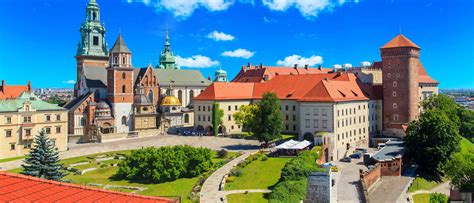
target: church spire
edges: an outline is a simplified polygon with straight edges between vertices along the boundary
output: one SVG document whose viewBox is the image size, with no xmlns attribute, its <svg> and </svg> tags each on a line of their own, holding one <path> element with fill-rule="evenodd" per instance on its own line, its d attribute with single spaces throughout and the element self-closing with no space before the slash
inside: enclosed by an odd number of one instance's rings
<svg viewBox="0 0 474 203">
<path fill-rule="evenodd" d="M 170 47 L 171 45 L 169 41 L 169 33 L 170 32 L 166 31 L 166 34 L 164 46 L 164 50 L 161 52 L 159 60 L 159 65 L 155 68 L 164 69 L 180 69 L 180 68 L 176 63 L 176 61 L 173 52 L 172 52 Z"/>
<path fill-rule="evenodd" d="M 103 23 L 101 25 L 100 14 L 100 10 L 99 6 L 95 0 L 89 0 L 86 9 L 86 19 L 84 23 L 83 22 L 80 29 L 81 35 L 81 39 L 78 45 L 78 49 L 76 55 L 79 56 L 108 56 L 108 51 L 107 44 L 105 38 L 105 27 Z"/>
</svg>

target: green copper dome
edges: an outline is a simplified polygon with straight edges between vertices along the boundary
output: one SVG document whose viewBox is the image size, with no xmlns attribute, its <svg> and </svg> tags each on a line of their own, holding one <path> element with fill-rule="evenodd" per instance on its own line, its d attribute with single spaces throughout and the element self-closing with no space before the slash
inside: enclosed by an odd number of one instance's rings
<svg viewBox="0 0 474 203">
<path fill-rule="evenodd" d="M 161 53 L 159 59 L 159 66 L 158 64 L 156 68 L 163 69 L 180 69 L 178 65 L 176 64 L 176 60 L 173 53 L 170 48 L 170 46 L 168 32 L 166 32 L 166 36 L 165 40 L 164 49 Z"/>
</svg>

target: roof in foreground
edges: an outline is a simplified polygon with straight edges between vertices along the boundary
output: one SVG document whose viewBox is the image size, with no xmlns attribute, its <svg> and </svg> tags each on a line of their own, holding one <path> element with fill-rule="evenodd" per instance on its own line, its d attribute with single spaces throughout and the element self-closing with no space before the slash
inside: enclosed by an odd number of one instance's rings
<svg viewBox="0 0 474 203">
<path fill-rule="evenodd" d="M 18 97 L 21 93 L 25 91 L 29 91 L 29 89 L 28 85 L 3 85 L 5 86 L 0 86 L 0 99 L 14 99 Z"/>
<path fill-rule="evenodd" d="M 33 93 L 26 91 L 25 91 L 16 99 L 14 99 L 0 100 L 0 112 L 16 112 L 21 108 L 23 107 L 25 102 L 27 102 L 31 103 L 31 109 L 34 110 L 43 111 L 47 111 L 66 110 L 66 109 L 61 107 L 56 104 L 51 104 L 42 100 Z"/>
<path fill-rule="evenodd" d="M 159 197 L 145 196 L 127 193 L 104 190 L 79 185 L 48 180 L 17 174 L 6 172 L 0 172 L 0 202 L 118 202 L 142 202 L 146 203 L 149 202 L 158 203 L 179 202 L 177 200 Z"/>
<path fill-rule="evenodd" d="M 287 75 L 278 75 L 266 82 L 262 83 L 253 83 L 233 82 L 229 83 L 215 82 L 208 87 L 198 96 L 193 99 L 198 100 L 237 100 L 260 99 L 265 92 L 274 92 L 280 100 L 295 100 L 303 102 L 330 102 L 353 101 L 361 100 L 378 99 L 371 85 L 365 85 L 360 82 L 354 74 L 350 73 L 330 73 L 328 74 Z"/>
<path fill-rule="evenodd" d="M 401 141 L 394 141 L 390 140 L 384 144 L 387 144 L 381 150 L 374 154 L 374 159 L 378 161 L 390 161 L 398 157 L 400 157 L 403 155 L 404 151 L 403 142 Z"/>
</svg>

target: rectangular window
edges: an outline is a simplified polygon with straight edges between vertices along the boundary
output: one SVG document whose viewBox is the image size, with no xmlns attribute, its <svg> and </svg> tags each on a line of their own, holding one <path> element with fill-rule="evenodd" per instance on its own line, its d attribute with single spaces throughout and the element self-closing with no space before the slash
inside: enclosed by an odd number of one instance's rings
<svg viewBox="0 0 474 203">
<path fill-rule="evenodd" d="M 208 117 L 208 122 L 212 121 L 211 120 L 211 116 Z"/>
<path fill-rule="evenodd" d="M 231 106 L 228 106 L 228 111 L 231 111 Z"/>
<path fill-rule="evenodd" d="M 293 105 L 293 111 L 296 111 L 296 107 L 297 106 Z"/>
<path fill-rule="evenodd" d="M 51 116 L 50 115 L 46 115 L 46 121 L 49 121 L 47 122 L 51 121 Z"/>
<path fill-rule="evenodd" d="M 23 119 L 23 123 L 31 123 L 31 116 L 24 116 Z"/>
<path fill-rule="evenodd" d="M 61 126 L 56 126 L 56 127 L 55 130 L 56 128 L 56 133 L 61 133 Z M 145 119 L 145 121 L 146 121 L 146 120 Z"/>
<path fill-rule="evenodd" d="M 289 120 L 289 116 L 287 114 L 286 116 L 286 120 L 288 121 Z"/>
<path fill-rule="evenodd" d="M 305 109 L 305 114 L 308 115 L 310 115 L 310 109 L 308 108 Z"/>
<path fill-rule="evenodd" d="M 93 39 L 93 44 L 94 46 L 98 46 L 99 44 L 99 37 L 98 36 L 94 36 Z"/>
<path fill-rule="evenodd" d="M 318 109 L 314 109 L 314 115 L 318 115 L 319 114 Z"/>
<path fill-rule="evenodd" d="M 314 128 L 319 128 L 319 121 L 320 120 L 316 119 L 312 122 L 314 122 Z"/>
<path fill-rule="evenodd" d="M 198 106 L 198 111 L 201 111 L 201 106 Z"/>
<path fill-rule="evenodd" d="M 25 129 L 25 136 L 31 136 L 31 129 Z"/>
<path fill-rule="evenodd" d="M 293 121 L 296 121 L 296 115 L 293 114 L 292 119 L 293 117 Z"/>
<path fill-rule="evenodd" d="M 288 132 L 289 129 L 289 127 L 288 123 L 285 127 L 285 128 Z"/>
<path fill-rule="evenodd" d="M 6 124 L 11 124 L 12 120 L 12 118 L 10 117 L 6 117 Z"/>
<path fill-rule="evenodd" d="M 46 127 L 45 130 L 46 135 L 47 134 L 51 134 L 51 128 L 50 127 Z"/>
<path fill-rule="evenodd" d="M 236 104 L 235 106 L 235 110 L 238 110 L 238 106 Z"/>
<path fill-rule="evenodd" d="M 15 150 L 15 143 L 10 143 L 10 150 Z"/>
<path fill-rule="evenodd" d="M 56 139 L 54 137 L 52 140 L 51 138 L 51 143 L 54 145 L 56 145 Z"/>
<path fill-rule="evenodd" d="M 308 119 L 305 120 L 306 128 L 310 128 L 310 120 Z"/>
<path fill-rule="evenodd" d="M 228 121 L 231 121 L 231 115 L 228 115 Z"/>
<path fill-rule="evenodd" d="M 201 121 L 201 117 L 202 116 L 198 115 L 198 121 Z"/>
<path fill-rule="evenodd" d="M 56 115 L 56 121 L 60 121 L 61 119 L 61 115 Z"/>
<path fill-rule="evenodd" d="M 327 127 L 327 120 L 322 120 L 322 128 L 326 129 Z"/>
<path fill-rule="evenodd" d="M 325 116 L 327 115 L 327 109 L 322 109 L 322 115 Z"/>
<path fill-rule="evenodd" d="M 296 131 L 296 125 L 293 125 L 293 131 Z"/>
<path fill-rule="evenodd" d="M 6 133 L 6 137 L 11 137 L 12 135 L 12 130 L 6 130 L 5 133 Z"/>
<path fill-rule="evenodd" d="M 209 105 L 207 109 L 208 109 L 208 113 L 209 112 L 211 111 L 211 107 Z"/>
<path fill-rule="evenodd" d="M 289 106 L 287 104 L 285 108 L 286 110 L 287 112 L 289 110 Z"/>
</svg>

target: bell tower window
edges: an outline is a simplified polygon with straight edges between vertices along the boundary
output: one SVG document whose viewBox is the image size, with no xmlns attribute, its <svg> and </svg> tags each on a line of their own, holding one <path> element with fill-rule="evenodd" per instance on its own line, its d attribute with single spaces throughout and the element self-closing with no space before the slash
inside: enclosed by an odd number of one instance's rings
<svg viewBox="0 0 474 203">
<path fill-rule="evenodd" d="M 94 46 L 98 46 L 99 44 L 99 37 L 98 36 L 94 36 L 93 39 L 93 44 Z"/>
<path fill-rule="evenodd" d="M 124 84 L 122 87 L 122 93 L 125 93 L 126 92 L 126 88 Z"/>
<path fill-rule="evenodd" d="M 96 21 L 97 21 L 97 13 L 95 12 L 93 12 L 93 20 Z"/>
</svg>

